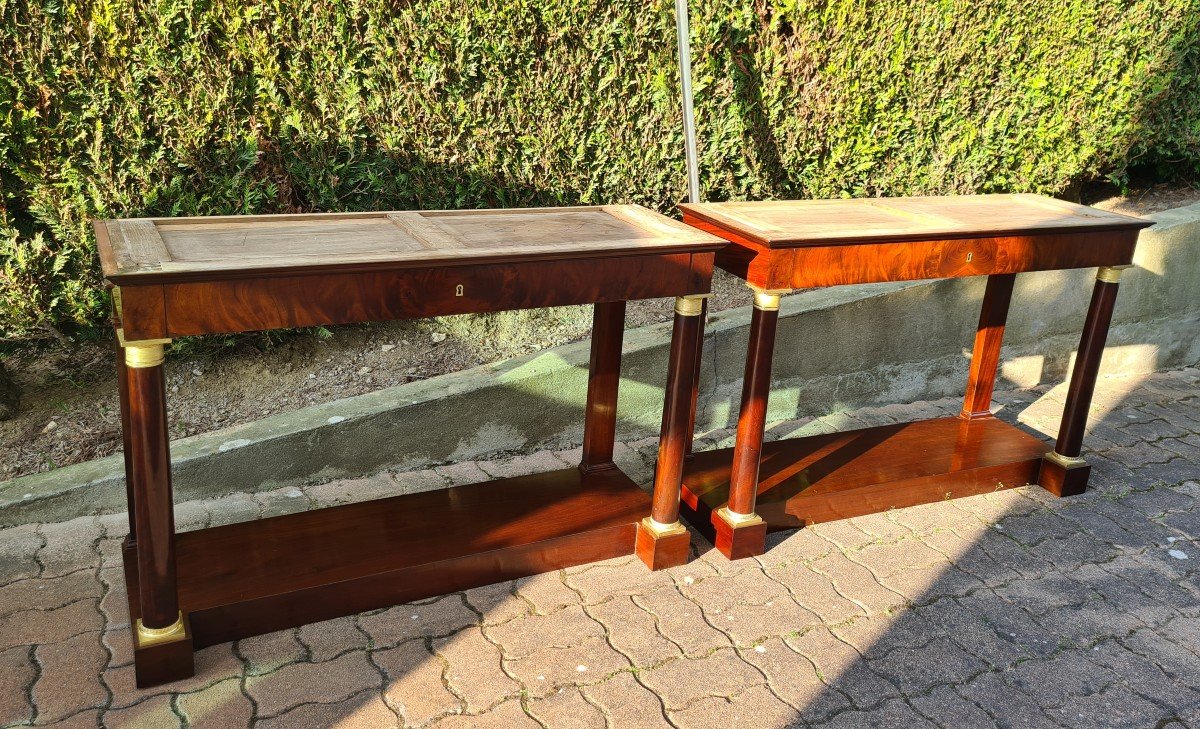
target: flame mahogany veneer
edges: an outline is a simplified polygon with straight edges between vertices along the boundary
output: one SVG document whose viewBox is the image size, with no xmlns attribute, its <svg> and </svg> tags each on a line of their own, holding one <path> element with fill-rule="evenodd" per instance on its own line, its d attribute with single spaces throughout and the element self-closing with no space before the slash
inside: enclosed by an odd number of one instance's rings
<svg viewBox="0 0 1200 729">
<path fill-rule="evenodd" d="M 1139 231 L 1150 222 L 1035 195 L 979 196 L 681 204 L 685 222 L 731 242 L 717 254 L 716 264 L 770 297 L 793 289 L 876 282 L 988 275 L 987 282 L 961 416 L 762 444 L 778 312 L 756 307 L 753 312 L 738 430 L 735 447 L 693 454 L 684 466 L 682 514 L 730 559 L 761 554 L 766 532 L 1035 483 L 1061 496 L 1080 493 L 1086 486 L 1089 468 L 1078 454 L 1116 292 L 1119 269 L 1131 263 Z M 1101 266 L 1074 369 L 1058 442 L 1052 451 L 1037 438 L 992 416 L 991 399 L 1015 276 L 1020 272 Z M 723 519 L 720 509 L 735 512 Z"/>
<path fill-rule="evenodd" d="M 192 676 L 194 648 L 606 558 L 636 554 L 654 569 L 678 565 L 688 558 L 687 530 L 645 531 L 653 500 L 612 463 L 625 305 L 627 300 L 707 295 L 720 239 L 635 205 L 490 211 L 440 211 L 99 221 L 95 225 L 105 278 L 116 287 L 114 321 L 126 349 L 118 364 L 131 525 L 123 551 L 139 687 Z M 161 345 L 173 337 L 579 304 L 595 305 L 582 460 L 579 467 L 174 534 Z M 667 458 L 682 462 L 698 352 L 696 314 L 680 315 L 677 307 L 670 385 L 663 437 Z M 677 513 L 681 463 L 675 463 L 673 483 L 655 483 L 659 511 Z"/>
</svg>

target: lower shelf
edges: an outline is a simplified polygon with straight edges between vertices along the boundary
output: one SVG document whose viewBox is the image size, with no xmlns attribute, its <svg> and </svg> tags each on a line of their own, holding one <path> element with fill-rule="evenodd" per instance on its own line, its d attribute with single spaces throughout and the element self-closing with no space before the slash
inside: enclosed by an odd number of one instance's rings
<svg viewBox="0 0 1200 729">
<path fill-rule="evenodd" d="M 1036 483 L 1041 457 L 1051 448 L 1031 435 L 992 417 L 977 419 L 945 418 L 769 442 L 763 445 L 756 511 L 774 531 Z M 732 448 L 696 453 L 685 467 L 681 512 L 696 528 L 711 539 L 713 512 L 728 503 Z"/>
<path fill-rule="evenodd" d="M 496 582 L 633 553 L 637 523 L 650 512 L 651 498 L 616 467 L 586 473 L 569 469 L 304 512 L 178 534 L 176 541 L 178 589 L 181 610 L 189 615 L 196 648 Z M 130 548 L 124 554 L 131 616 L 138 618 L 136 553 Z"/>
</svg>

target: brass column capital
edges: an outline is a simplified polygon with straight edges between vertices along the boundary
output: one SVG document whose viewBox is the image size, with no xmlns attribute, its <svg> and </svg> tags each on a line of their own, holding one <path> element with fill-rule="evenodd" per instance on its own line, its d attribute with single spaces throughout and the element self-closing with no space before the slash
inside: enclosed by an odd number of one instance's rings
<svg viewBox="0 0 1200 729">
<path fill-rule="evenodd" d="M 118 342 L 125 352 L 125 364 L 131 368 L 149 368 L 161 365 L 165 359 L 165 346 L 171 343 L 170 338 L 128 341 L 124 337 L 123 329 L 117 329 Z"/>
<path fill-rule="evenodd" d="M 127 367 L 139 369 L 160 366 L 165 360 L 165 347 L 161 344 L 144 345 L 140 344 L 130 344 L 125 347 L 125 359 Z"/>
<path fill-rule="evenodd" d="M 1109 283 L 1119 283 L 1123 270 L 1132 267 L 1131 265 L 1123 265 L 1119 266 L 1102 266 L 1098 268 L 1096 277 L 1098 281 Z"/>
<path fill-rule="evenodd" d="M 674 313 L 684 316 L 699 316 L 702 310 L 704 300 L 708 298 L 711 294 L 694 294 L 675 298 Z"/>
<path fill-rule="evenodd" d="M 754 308 L 764 311 L 778 311 L 780 307 L 781 297 L 786 294 L 791 293 L 791 289 L 763 289 L 751 284 L 746 284 L 754 293 Z"/>
<path fill-rule="evenodd" d="M 755 292 L 753 307 L 763 311 L 779 311 L 781 299 L 779 295 L 761 292 Z"/>
</svg>

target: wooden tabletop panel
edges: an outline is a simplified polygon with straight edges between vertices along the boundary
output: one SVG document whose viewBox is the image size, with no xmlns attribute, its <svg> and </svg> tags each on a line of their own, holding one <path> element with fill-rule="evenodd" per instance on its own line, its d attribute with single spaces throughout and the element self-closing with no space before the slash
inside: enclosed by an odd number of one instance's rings
<svg viewBox="0 0 1200 729">
<path fill-rule="evenodd" d="M 1139 228 L 1149 225 L 1147 221 L 1030 193 L 969 196 L 877 198 L 852 199 L 705 203 L 680 205 L 686 216 L 698 218 L 714 228 L 771 248 L 848 243 L 950 239 L 972 237 L 989 237 Z"/>
<path fill-rule="evenodd" d="M 219 279 L 236 272 L 267 276 L 362 267 L 398 268 L 595 256 L 710 251 L 725 245 L 723 240 L 636 205 L 495 210 L 427 211 L 102 220 L 95 225 L 105 277 L 117 285 Z"/>
</svg>

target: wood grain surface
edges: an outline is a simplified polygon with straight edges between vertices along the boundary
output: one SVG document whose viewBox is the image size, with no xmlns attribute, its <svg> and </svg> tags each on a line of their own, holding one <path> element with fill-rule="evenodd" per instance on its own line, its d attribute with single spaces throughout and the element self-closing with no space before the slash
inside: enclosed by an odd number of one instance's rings
<svg viewBox="0 0 1200 729">
<path fill-rule="evenodd" d="M 265 276 L 357 268 L 399 268 L 554 258 L 714 250 L 724 245 L 721 240 L 635 204 L 606 206 L 494 210 L 435 211 L 389 211 L 365 213 L 159 218 L 100 221 L 95 224 L 105 278 L 118 285 L 225 279 L 237 276 Z"/>
<path fill-rule="evenodd" d="M 393 270 L 375 270 L 174 283 L 165 285 L 122 286 L 125 337 L 129 340 L 400 319 L 676 296 L 709 292 L 714 254 L 685 252 L 595 259 L 544 260 Z"/>
<path fill-rule="evenodd" d="M 961 417 L 974 418 L 991 415 L 991 402 L 1000 360 L 1004 334 L 1015 280 L 1015 274 L 996 274 L 988 277 L 968 371 L 968 380 Z"/>
<path fill-rule="evenodd" d="M 196 648 L 354 613 L 593 561 L 632 554 L 638 521 L 650 511 L 650 497 L 616 467 L 585 473 L 575 468 L 406 495 L 182 533 L 176 537 L 180 608 L 189 616 Z M 125 551 L 131 615 L 138 617 L 138 573 L 131 549 Z"/>
<path fill-rule="evenodd" d="M 1148 221 L 1028 193 L 998 195 L 878 198 L 829 200 L 760 201 L 683 204 L 679 207 L 691 216 L 770 248 L 841 243 L 950 239 L 966 237 L 989 237 L 1141 228 L 1150 225 Z"/>
<path fill-rule="evenodd" d="M 974 419 L 944 418 L 770 442 L 763 445 L 755 510 L 773 531 L 1024 485 L 1035 481 L 1046 445 L 1033 436 L 992 417 Z M 706 536 L 713 535 L 712 512 L 728 503 L 731 448 L 696 453 L 684 470 L 683 515 Z"/>
</svg>

